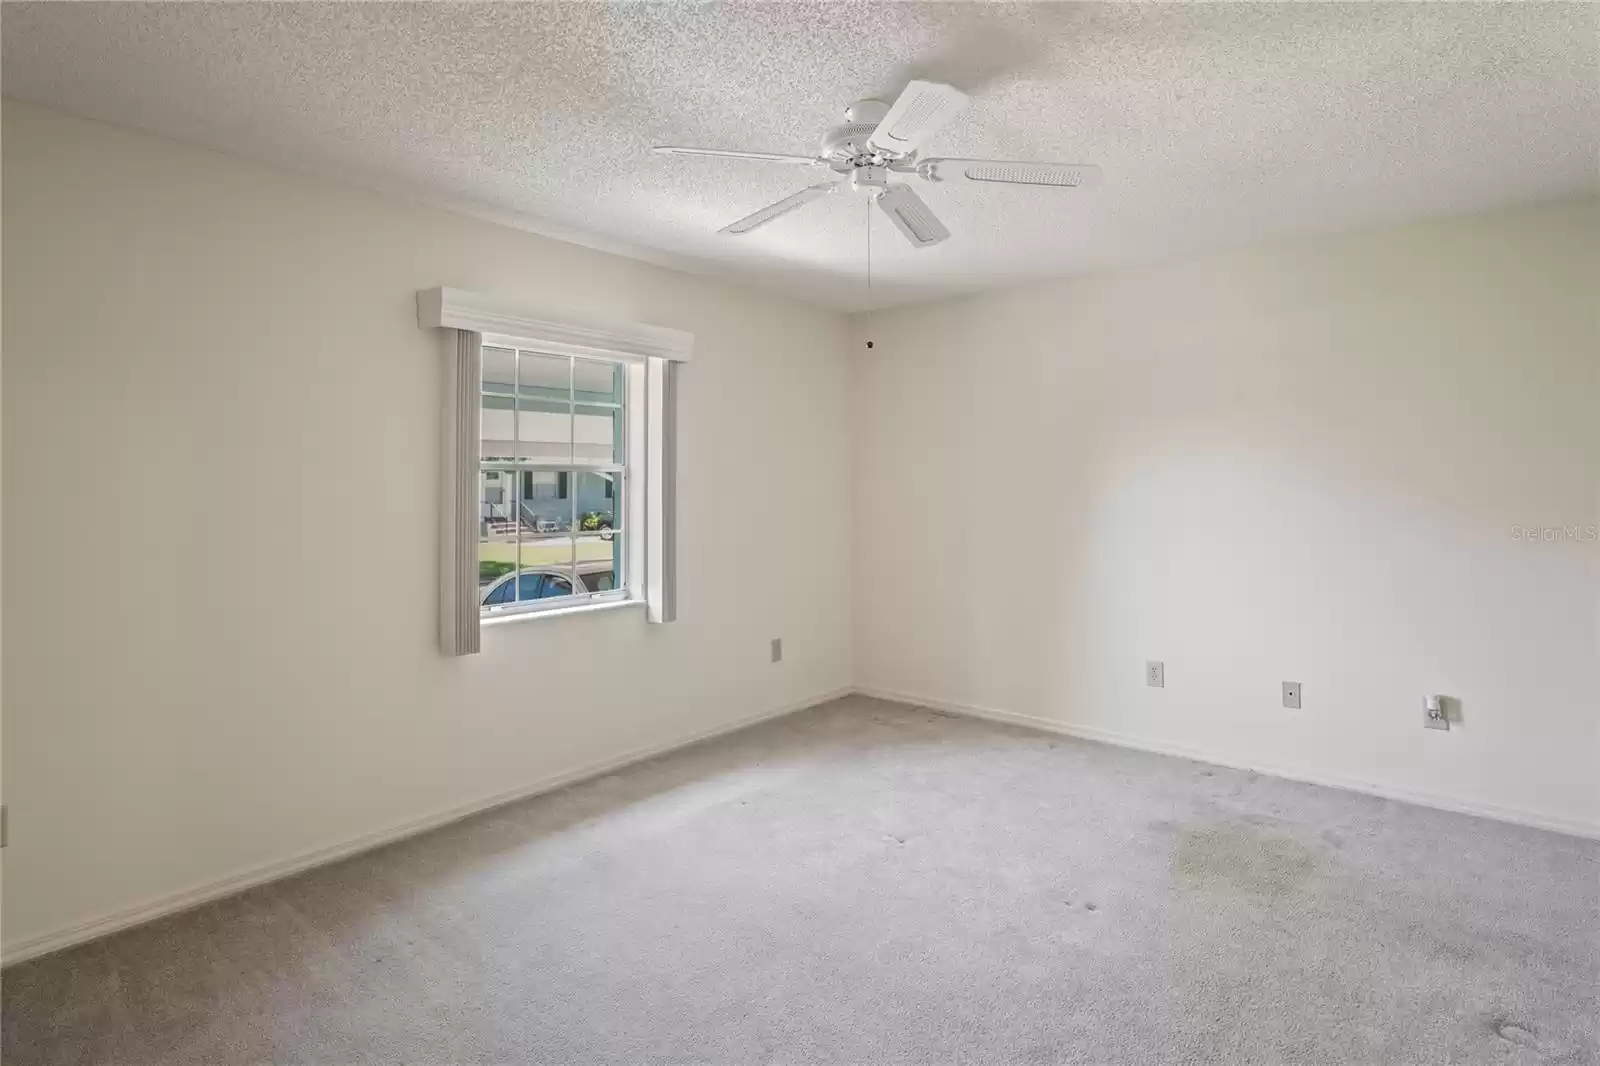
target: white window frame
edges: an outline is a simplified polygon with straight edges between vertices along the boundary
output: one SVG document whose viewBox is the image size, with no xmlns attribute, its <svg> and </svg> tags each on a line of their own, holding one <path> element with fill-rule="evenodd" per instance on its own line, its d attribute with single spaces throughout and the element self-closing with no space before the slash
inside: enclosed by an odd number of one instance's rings
<svg viewBox="0 0 1600 1066">
<path fill-rule="evenodd" d="M 445 367 L 441 494 L 440 643 L 445 655 L 467 655 L 479 651 L 481 625 L 642 604 L 651 623 L 667 623 L 676 619 L 675 485 L 677 365 L 690 359 L 693 335 L 657 326 L 554 322 L 511 302 L 458 289 L 438 288 L 417 293 L 419 326 L 441 332 Z M 627 557 L 624 587 L 611 591 L 532 601 L 486 613 L 480 609 L 477 556 L 481 496 L 480 479 L 482 349 L 487 346 L 625 363 L 626 367 L 624 466 L 625 500 L 620 500 Z M 591 464 L 568 460 L 560 463 L 522 463 L 518 469 L 575 470 Z"/>
<path fill-rule="evenodd" d="M 642 363 L 590 356 L 571 357 L 621 365 L 625 371 L 623 461 L 606 463 L 577 459 L 486 464 L 480 453 L 479 470 L 490 464 L 512 473 L 513 514 L 520 520 L 523 472 L 570 473 L 581 477 L 582 472 L 621 473 L 624 495 L 617 501 L 626 556 L 621 568 L 626 579 L 622 586 L 603 592 L 576 591 L 564 596 L 513 602 L 505 606 L 482 606 L 480 586 L 480 619 L 487 625 L 525 615 L 557 613 L 605 604 L 641 603 L 645 601 L 644 571 L 648 560 L 643 546 L 647 536 L 647 496 L 643 484 L 648 475 L 646 458 L 650 450 L 643 420 L 634 418 L 634 410 L 646 407 L 646 368 Z M 481 347 L 509 349 L 517 353 L 553 354 L 508 335 L 482 334 Z M 567 500 L 572 521 L 569 534 L 577 535 L 579 482 L 576 477 L 569 483 Z M 571 580 L 580 581 L 574 544 Z M 520 575 L 522 568 L 518 565 L 507 576 Z M 636 518 L 639 523 L 637 535 L 632 527 Z M 573 403 L 569 384 L 569 403 Z"/>
</svg>

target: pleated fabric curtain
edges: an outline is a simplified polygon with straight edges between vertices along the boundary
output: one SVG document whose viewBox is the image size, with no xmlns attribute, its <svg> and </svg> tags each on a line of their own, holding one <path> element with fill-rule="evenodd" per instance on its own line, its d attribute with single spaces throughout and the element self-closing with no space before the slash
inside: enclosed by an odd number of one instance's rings
<svg viewBox="0 0 1600 1066">
<path fill-rule="evenodd" d="M 447 329 L 441 331 L 445 338 L 441 522 L 440 643 L 443 654 L 454 657 L 475 654 L 480 651 L 480 606 L 478 599 L 479 466 L 482 357 L 482 334 L 471 330 Z"/>
</svg>

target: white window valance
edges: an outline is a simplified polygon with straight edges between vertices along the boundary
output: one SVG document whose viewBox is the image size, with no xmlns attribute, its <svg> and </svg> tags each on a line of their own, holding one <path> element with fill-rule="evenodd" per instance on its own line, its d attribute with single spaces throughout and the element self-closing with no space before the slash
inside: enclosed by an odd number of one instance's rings
<svg viewBox="0 0 1600 1066">
<path fill-rule="evenodd" d="M 448 328 L 482 333 L 489 344 L 499 337 L 537 346 L 557 355 L 584 355 L 641 361 L 652 357 L 681 363 L 690 360 L 694 335 L 683 331 L 653 325 L 580 322 L 570 320 L 554 321 L 506 299 L 454 288 L 443 287 L 420 291 L 417 295 L 419 325 L 423 328 Z"/>
</svg>

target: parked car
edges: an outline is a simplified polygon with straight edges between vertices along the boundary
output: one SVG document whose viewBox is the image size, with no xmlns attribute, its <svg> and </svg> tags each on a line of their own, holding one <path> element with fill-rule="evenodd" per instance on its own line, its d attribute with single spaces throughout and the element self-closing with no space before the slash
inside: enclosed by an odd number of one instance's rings
<svg viewBox="0 0 1600 1066">
<path fill-rule="evenodd" d="M 614 534 L 614 515 L 609 512 L 592 511 L 584 514 L 580 521 L 580 531 L 585 532 L 598 532 L 602 540 L 610 540 Z"/>
<path fill-rule="evenodd" d="M 517 572 L 505 574 L 482 587 L 481 606 L 506 606 L 517 602 L 573 595 L 570 567 L 545 565 L 525 568 Z M 583 586 L 582 592 L 591 593 L 612 591 L 615 587 L 614 563 L 609 560 L 596 560 L 577 563 L 578 577 Z"/>
</svg>

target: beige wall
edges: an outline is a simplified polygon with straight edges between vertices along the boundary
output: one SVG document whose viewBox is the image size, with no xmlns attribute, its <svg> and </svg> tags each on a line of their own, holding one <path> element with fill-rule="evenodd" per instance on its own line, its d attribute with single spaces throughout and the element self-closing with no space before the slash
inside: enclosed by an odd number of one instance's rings
<svg viewBox="0 0 1600 1066">
<path fill-rule="evenodd" d="M 4 113 L 4 777 L 13 830 L 6 868 L 4 939 L 8 954 L 73 927 L 754 714 L 811 700 L 850 682 L 847 372 L 843 319 L 752 292 L 8 101 Z M 481 656 L 450 662 L 435 652 L 438 345 L 415 325 L 414 291 L 442 283 L 522 299 L 550 314 L 663 324 L 696 334 L 695 362 L 682 375 L 680 622 L 653 628 L 634 610 L 491 627 Z M 768 663 L 768 638 L 784 637 L 785 662 Z M 217 485 L 239 489 L 218 507 Z"/>
<path fill-rule="evenodd" d="M 4 947 L 12 958 L 195 891 L 855 683 L 1118 739 L 1586 831 L 1600 831 L 1600 544 L 1515 542 L 1512 526 L 1600 523 L 1600 344 L 1595 316 L 1600 207 L 1568 204 L 1284 245 L 842 320 L 759 294 L 11 102 L 4 111 L 4 785 L 14 824 L 5 866 Z M 414 325 L 413 292 L 441 283 L 517 297 L 560 315 L 654 322 L 698 335 L 683 391 L 681 622 L 652 628 L 633 612 L 493 626 L 481 656 L 449 662 L 434 651 L 437 347 Z M 1420 699 L 1430 690 L 1461 698 L 1465 718 L 1448 736 L 1421 730 Z M 1278 707 L 1280 680 L 1304 682 L 1305 710 Z M 1142 686 L 1147 658 L 1166 660 L 1168 688 Z M 218 511 L 213 487 L 232 483 L 241 496 Z M 786 662 L 767 663 L 769 637 L 785 638 Z"/>
<path fill-rule="evenodd" d="M 1600 445 L 1600 338 L 1596 320 L 1600 207 L 1589 201 L 1266 247 L 1163 267 L 1085 278 L 855 318 L 857 684 L 1069 726 L 1082 732 L 1600 834 L 1600 543 L 1516 541 L 1512 527 L 1600 524 L 1595 482 Z M 1421 700 L 1428 691 L 1459 697 L 1464 720 L 1448 734 L 1422 730 Z M 1280 681 L 1304 683 L 1304 709 L 1281 708 Z M 1167 688 L 1146 688 L 1143 664 L 1164 659 Z"/>
</svg>

